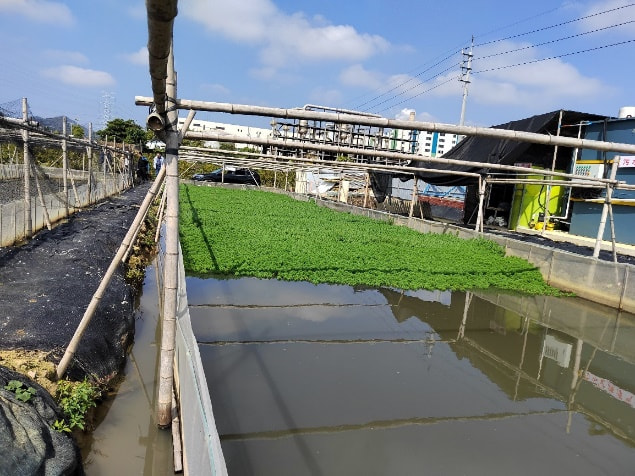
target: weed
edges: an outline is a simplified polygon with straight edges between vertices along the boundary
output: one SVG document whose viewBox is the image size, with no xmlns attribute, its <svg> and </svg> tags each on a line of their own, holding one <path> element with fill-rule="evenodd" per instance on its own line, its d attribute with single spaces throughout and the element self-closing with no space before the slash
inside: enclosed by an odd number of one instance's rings
<svg viewBox="0 0 635 476">
<path fill-rule="evenodd" d="M 31 387 L 25 387 L 23 382 L 16 380 L 10 380 L 4 388 L 15 393 L 17 399 L 24 402 L 28 402 L 32 396 L 36 394 L 36 390 Z"/>
<path fill-rule="evenodd" d="M 66 380 L 59 382 L 56 394 L 56 398 L 65 415 L 64 420 L 58 420 L 54 423 L 53 428 L 60 432 L 65 431 L 65 432 L 72 431 L 74 428 L 85 429 L 85 417 L 88 410 L 92 407 L 96 407 L 96 400 L 99 395 L 99 389 L 85 379 L 83 382 L 73 382 Z"/>
</svg>

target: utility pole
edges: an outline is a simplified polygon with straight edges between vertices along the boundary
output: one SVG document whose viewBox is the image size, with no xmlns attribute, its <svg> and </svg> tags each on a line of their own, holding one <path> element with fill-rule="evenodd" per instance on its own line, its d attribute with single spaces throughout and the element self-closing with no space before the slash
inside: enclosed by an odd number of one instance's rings
<svg viewBox="0 0 635 476">
<path fill-rule="evenodd" d="M 464 126 L 466 104 L 468 93 L 468 86 L 471 81 L 470 79 L 470 75 L 472 68 L 474 37 L 472 36 L 470 49 L 467 53 L 464 48 L 462 51 L 463 59 L 461 67 L 461 78 L 458 80 L 463 83 L 463 92 L 461 112 L 459 125 Z M 457 136 L 457 142 L 463 138 L 463 136 Z"/>
</svg>

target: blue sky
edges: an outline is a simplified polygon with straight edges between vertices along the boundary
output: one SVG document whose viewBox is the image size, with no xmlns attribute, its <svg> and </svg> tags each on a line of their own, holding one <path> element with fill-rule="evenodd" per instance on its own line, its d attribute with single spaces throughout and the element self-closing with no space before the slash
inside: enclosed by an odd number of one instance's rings
<svg viewBox="0 0 635 476">
<path fill-rule="evenodd" d="M 635 1 L 619 0 L 509 2 L 505 1 L 339 0 L 303 1 L 279 0 L 181 0 L 174 28 L 175 54 L 179 98 L 291 108 L 309 103 L 374 112 L 390 118 L 404 118 L 413 109 L 418 120 L 458 124 L 462 102 L 461 49 L 469 49 L 472 35 L 475 43 L 465 120 L 466 125 L 490 126 L 561 108 L 615 116 L 621 106 L 634 106 Z M 144 2 L 133 0 L 58 1 L 52 0 L 0 0 L 0 107 L 26 96 L 33 114 L 46 117 L 64 115 L 100 129 L 108 103 L 111 118 L 133 119 L 144 126 L 148 109 L 134 105 L 134 96 L 151 96 L 147 59 L 147 28 Z M 267 127 L 269 120 L 198 112 L 196 118 Z"/>
</svg>

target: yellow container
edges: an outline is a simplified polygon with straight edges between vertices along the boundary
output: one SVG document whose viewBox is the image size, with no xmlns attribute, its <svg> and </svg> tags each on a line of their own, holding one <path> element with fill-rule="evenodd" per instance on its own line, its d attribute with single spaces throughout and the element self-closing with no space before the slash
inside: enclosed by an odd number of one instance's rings
<svg viewBox="0 0 635 476">
<path fill-rule="evenodd" d="M 543 228 L 544 222 L 540 221 L 535 224 L 535 229 L 538 230 L 542 230 Z"/>
</svg>

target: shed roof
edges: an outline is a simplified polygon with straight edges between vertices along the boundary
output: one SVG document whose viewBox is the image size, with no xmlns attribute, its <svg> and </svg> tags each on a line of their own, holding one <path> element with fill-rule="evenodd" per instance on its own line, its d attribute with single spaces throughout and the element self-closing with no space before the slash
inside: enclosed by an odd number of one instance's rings
<svg viewBox="0 0 635 476">
<path fill-rule="evenodd" d="M 463 140 L 442 157 L 446 158 L 465 161 L 507 165 L 512 165 L 519 162 L 536 164 L 550 167 L 553 155 L 553 146 L 523 142 L 513 140 L 472 136 Z M 436 185 L 466 185 L 474 182 L 474 178 L 449 174 L 448 171 L 459 171 L 486 174 L 487 168 L 458 165 L 441 165 L 428 163 L 424 160 L 414 160 L 410 165 L 414 167 L 419 167 L 440 169 L 440 173 L 430 172 L 423 172 L 417 173 L 418 177 L 428 183 Z M 494 126 L 493 128 L 553 135 L 557 134 L 558 124 L 560 111 L 558 110 Z M 572 137 L 576 137 L 578 133 L 578 125 L 593 121 L 604 120 L 606 116 L 564 110 L 560 135 Z"/>
</svg>

